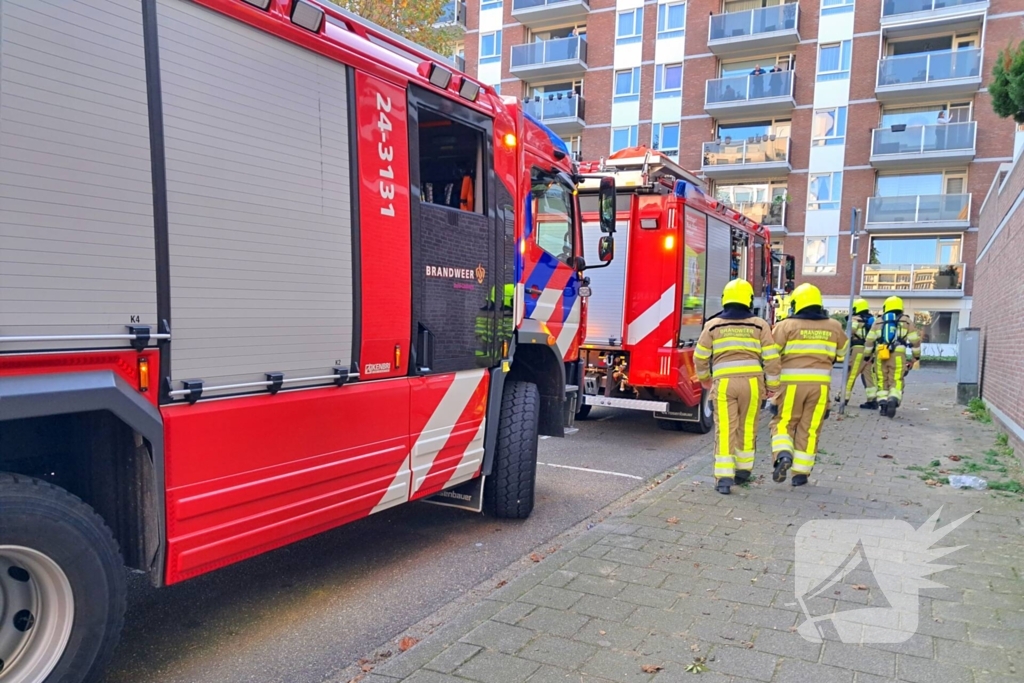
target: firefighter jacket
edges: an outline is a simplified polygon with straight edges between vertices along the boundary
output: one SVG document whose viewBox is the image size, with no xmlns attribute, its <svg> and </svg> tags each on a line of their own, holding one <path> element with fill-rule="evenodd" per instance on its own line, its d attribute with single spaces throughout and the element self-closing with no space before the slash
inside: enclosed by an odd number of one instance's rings
<svg viewBox="0 0 1024 683">
<path fill-rule="evenodd" d="M 903 314 L 895 321 L 886 321 L 884 316 L 877 317 L 867 336 L 865 344 L 865 355 L 870 356 L 874 352 L 876 345 L 888 345 L 893 353 L 900 347 L 911 349 L 914 360 L 919 360 L 921 353 L 921 339 L 909 315 Z M 887 335 L 892 337 L 891 343 L 886 344 L 885 339 Z M 891 327 L 888 331 L 883 329 L 887 325 Z"/>
<path fill-rule="evenodd" d="M 872 325 L 874 318 L 869 315 L 858 314 L 852 317 L 851 335 L 850 346 L 863 346 L 865 342 Z"/>
<path fill-rule="evenodd" d="M 756 316 L 742 317 L 727 317 L 723 316 L 707 321 L 698 340 L 694 355 L 694 363 L 698 378 L 702 382 L 712 378 L 717 379 L 724 377 L 758 377 L 764 374 L 767 390 L 775 390 L 779 387 L 780 363 L 779 349 L 773 339 L 768 323 Z"/>
<path fill-rule="evenodd" d="M 801 312 L 778 323 L 773 330 L 774 339 L 780 349 L 782 364 L 781 379 L 782 383 L 831 383 L 832 364 L 845 361 L 849 346 L 847 337 L 839 322 L 820 314 L 806 314 Z"/>
</svg>

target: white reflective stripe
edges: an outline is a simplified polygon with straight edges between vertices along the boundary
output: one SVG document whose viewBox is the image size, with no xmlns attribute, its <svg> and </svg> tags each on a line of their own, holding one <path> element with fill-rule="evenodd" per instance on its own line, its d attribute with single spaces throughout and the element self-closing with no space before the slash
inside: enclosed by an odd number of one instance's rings
<svg viewBox="0 0 1024 683">
<path fill-rule="evenodd" d="M 804 351 L 821 351 L 835 354 L 837 346 L 835 342 L 825 342 L 795 341 L 796 340 L 787 342 L 783 351 L 784 354 L 793 353 L 798 353 Z"/>
<path fill-rule="evenodd" d="M 559 300 L 563 294 L 563 289 L 559 288 L 544 288 L 536 302 L 531 318 L 540 322 L 547 323 L 553 316 Z"/>
<path fill-rule="evenodd" d="M 574 301 L 569 315 L 557 337 L 557 345 L 559 353 L 565 358 L 569 351 L 579 329 L 581 298 L 577 296 Z"/>
<path fill-rule="evenodd" d="M 766 381 L 769 383 L 778 383 L 780 380 L 780 376 L 778 375 L 766 375 Z"/>
<path fill-rule="evenodd" d="M 411 472 L 410 465 L 410 455 L 406 455 L 406 458 L 389 485 L 387 490 L 377 505 L 371 511 L 372 514 L 409 501 Z"/>
<path fill-rule="evenodd" d="M 717 362 L 713 365 L 715 370 L 724 369 L 755 366 L 760 369 L 761 366 L 756 361 L 750 360 L 738 360 L 734 361 Z"/>
<path fill-rule="evenodd" d="M 459 417 L 469 402 L 484 376 L 484 369 L 456 373 L 454 379 L 414 443 L 411 451 L 413 472 L 412 493 L 416 492 L 423 484 L 438 454 L 444 447 Z"/>
<path fill-rule="evenodd" d="M 756 340 L 748 338 L 725 337 L 713 340 L 713 347 L 716 348 L 720 346 L 738 346 L 758 351 L 762 349 L 760 342 Z"/>
<path fill-rule="evenodd" d="M 523 282 L 515 285 L 514 310 L 514 316 L 515 324 L 517 328 L 521 325 L 525 315 L 524 286 Z"/>
<path fill-rule="evenodd" d="M 659 300 L 652 305 L 635 319 L 627 325 L 627 344 L 637 344 L 652 332 L 669 316 L 673 313 L 676 297 L 676 287 L 674 283 L 662 294 Z"/>
<path fill-rule="evenodd" d="M 442 488 L 448 488 L 472 479 L 482 464 L 484 453 L 484 439 L 486 424 L 486 418 L 481 422 L 473 439 L 466 447 L 459 463 L 452 472 L 448 481 Z"/>
</svg>

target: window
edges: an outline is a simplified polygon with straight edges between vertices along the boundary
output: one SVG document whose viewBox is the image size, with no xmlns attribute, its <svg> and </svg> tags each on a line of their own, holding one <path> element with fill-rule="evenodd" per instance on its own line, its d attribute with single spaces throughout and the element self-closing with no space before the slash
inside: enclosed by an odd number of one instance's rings
<svg viewBox="0 0 1024 683">
<path fill-rule="evenodd" d="M 501 42 L 501 31 L 490 33 L 483 33 L 480 37 L 480 55 L 479 64 L 489 63 L 500 62 L 502 49 Z"/>
<path fill-rule="evenodd" d="M 660 65 L 655 66 L 655 98 L 681 96 L 682 64 L 672 64 Z"/>
<path fill-rule="evenodd" d="M 639 8 L 619 13 L 617 19 L 617 33 L 616 44 L 627 44 L 638 43 L 642 41 L 643 21 L 643 8 Z"/>
<path fill-rule="evenodd" d="M 959 236 L 940 236 L 936 237 L 876 237 L 872 240 L 869 260 L 870 264 L 893 265 L 916 264 L 939 264 L 946 265 L 960 262 L 961 241 Z"/>
<path fill-rule="evenodd" d="M 492 9 L 502 9 L 502 0 L 482 0 L 480 8 L 481 11 Z"/>
<path fill-rule="evenodd" d="M 892 175 L 880 175 L 876 182 L 876 196 L 886 197 L 901 196 L 953 194 L 964 194 L 966 184 L 966 174 L 962 171 L 948 171 L 944 172 L 928 172 Z"/>
<path fill-rule="evenodd" d="M 959 311 L 914 311 L 913 315 L 914 323 L 921 335 L 921 343 L 940 344 L 956 344 L 959 325 Z"/>
<path fill-rule="evenodd" d="M 478 179 L 485 177 L 482 173 L 482 136 L 479 131 L 460 122 L 424 108 L 419 111 L 419 166 L 420 198 L 422 202 L 480 214 L 485 213 L 483 189 Z"/>
<path fill-rule="evenodd" d="M 679 124 L 654 124 L 652 131 L 652 145 L 653 149 L 659 151 L 668 156 L 677 156 L 679 152 L 679 140 L 680 128 Z"/>
<path fill-rule="evenodd" d="M 852 52 L 852 41 L 847 40 L 840 43 L 821 45 L 819 49 L 817 75 L 817 81 L 829 81 L 849 78 Z"/>
<path fill-rule="evenodd" d="M 493 87 L 496 94 L 499 95 L 501 94 L 501 84 L 499 83 L 492 86 Z"/>
<path fill-rule="evenodd" d="M 615 81 L 614 102 L 630 102 L 639 101 L 640 81 L 641 68 L 637 67 L 632 69 L 615 72 Z"/>
<path fill-rule="evenodd" d="M 815 110 L 812 122 L 812 146 L 837 145 L 845 144 L 845 139 L 847 112 L 847 107 L 835 107 L 826 109 Z"/>
<path fill-rule="evenodd" d="M 811 173 L 809 179 L 808 202 L 807 210 L 839 210 L 842 193 L 842 173 L 837 171 L 832 173 Z"/>
<path fill-rule="evenodd" d="M 821 16 L 825 16 L 853 12 L 854 10 L 854 0 L 822 0 L 821 7 Z"/>
<path fill-rule="evenodd" d="M 638 126 L 632 126 L 612 129 L 612 144 L 611 152 L 613 153 L 626 148 L 637 146 L 638 142 Z"/>
<path fill-rule="evenodd" d="M 532 213 L 537 244 L 547 252 L 563 261 L 572 255 L 572 213 L 574 189 L 564 184 L 554 176 L 535 167 L 532 172 Z"/>
<path fill-rule="evenodd" d="M 838 236 L 823 236 L 819 237 L 805 237 L 804 244 L 803 267 L 803 274 L 835 274 L 838 257 Z"/>
<path fill-rule="evenodd" d="M 658 6 L 658 17 L 657 38 L 661 39 L 683 37 L 684 33 L 685 19 L 685 3 L 662 4 Z"/>
</svg>

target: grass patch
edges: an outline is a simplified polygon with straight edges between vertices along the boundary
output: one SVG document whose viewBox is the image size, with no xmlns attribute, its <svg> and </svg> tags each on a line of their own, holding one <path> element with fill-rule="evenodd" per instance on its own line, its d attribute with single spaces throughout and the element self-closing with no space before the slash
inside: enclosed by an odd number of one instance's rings
<svg viewBox="0 0 1024 683">
<path fill-rule="evenodd" d="M 984 424 L 989 424 L 992 422 L 992 418 L 983 400 L 979 398 L 974 398 L 968 403 L 967 410 L 970 418 L 975 420 Z"/>
<path fill-rule="evenodd" d="M 929 466 L 934 468 L 942 466 L 940 460 L 936 459 L 932 460 L 929 464 Z"/>
<path fill-rule="evenodd" d="M 1003 491 L 1018 494 L 1024 493 L 1024 485 L 1017 481 L 1013 480 L 1002 481 L 988 482 L 988 488 L 997 491 Z"/>
</svg>

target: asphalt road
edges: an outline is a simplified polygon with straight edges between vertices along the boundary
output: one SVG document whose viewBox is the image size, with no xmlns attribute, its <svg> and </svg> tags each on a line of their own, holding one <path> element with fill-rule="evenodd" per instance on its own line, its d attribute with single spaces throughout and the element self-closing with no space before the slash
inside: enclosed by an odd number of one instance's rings
<svg viewBox="0 0 1024 683">
<path fill-rule="evenodd" d="M 595 409 L 578 433 L 566 439 L 545 439 L 540 444 L 537 505 L 530 520 L 510 522 L 427 504 L 407 505 L 167 589 L 152 589 L 142 577 L 132 576 L 125 632 L 105 683 L 315 683 L 347 680 L 345 668 L 452 602 L 471 600 L 513 574 L 523 557 L 556 541 L 556 537 L 590 519 L 600 519 L 602 510 L 632 493 L 639 494 L 650 479 L 699 452 L 708 453 L 709 437 L 659 430 L 648 413 Z M 602 471 L 565 470 L 557 465 Z"/>
</svg>

